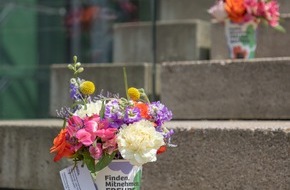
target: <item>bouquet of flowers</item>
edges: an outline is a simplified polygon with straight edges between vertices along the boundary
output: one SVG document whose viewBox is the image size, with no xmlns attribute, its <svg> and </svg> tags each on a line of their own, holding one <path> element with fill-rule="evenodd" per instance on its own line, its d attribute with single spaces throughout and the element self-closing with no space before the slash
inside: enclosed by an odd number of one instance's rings
<svg viewBox="0 0 290 190">
<path fill-rule="evenodd" d="M 76 163 L 80 161 L 84 162 L 92 174 L 99 171 L 108 165 L 114 159 L 123 159 L 127 160 L 133 165 L 140 166 L 148 162 L 155 162 L 157 155 L 166 151 L 166 147 L 170 145 L 170 141 L 173 131 L 166 128 L 163 123 L 172 119 L 172 112 L 160 102 L 150 102 L 146 94 L 143 89 L 139 89 L 132 87 L 128 89 L 126 79 L 126 73 L 124 69 L 125 84 L 127 97 L 122 99 L 117 95 L 107 94 L 105 97 L 102 93 L 97 96 L 92 96 L 95 91 L 95 86 L 93 82 L 84 80 L 76 76 L 84 70 L 81 65 L 74 56 L 74 63 L 68 65 L 68 68 L 73 71 L 74 76 L 70 81 L 70 96 L 73 101 L 71 108 L 63 107 L 57 114 L 63 118 L 64 122 L 63 127 L 58 135 L 54 140 L 50 152 L 56 154 L 54 161 L 57 161 L 64 157 L 72 159 Z"/>
<path fill-rule="evenodd" d="M 235 23 L 241 23 L 252 22 L 259 23 L 263 21 L 268 24 L 272 27 L 281 31 L 284 31 L 283 27 L 279 23 L 280 17 L 278 1 L 274 0 L 218 0 L 215 5 L 208 10 L 209 13 L 215 17 L 217 21 L 223 21 L 227 19 Z"/>
</svg>

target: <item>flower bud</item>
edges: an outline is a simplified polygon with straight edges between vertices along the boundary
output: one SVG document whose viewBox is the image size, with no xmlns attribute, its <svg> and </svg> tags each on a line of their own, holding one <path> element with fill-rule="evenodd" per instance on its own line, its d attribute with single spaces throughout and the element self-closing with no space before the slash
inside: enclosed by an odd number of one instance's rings
<svg viewBox="0 0 290 190">
<path fill-rule="evenodd" d="M 77 61 L 77 56 L 73 56 L 73 60 L 75 64 Z"/>
<path fill-rule="evenodd" d="M 74 67 L 70 64 L 66 67 L 68 67 L 68 69 L 73 70 Z"/>
<path fill-rule="evenodd" d="M 84 71 L 84 69 L 85 68 L 81 67 L 77 70 L 77 73 L 80 73 Z"/>
</svg>

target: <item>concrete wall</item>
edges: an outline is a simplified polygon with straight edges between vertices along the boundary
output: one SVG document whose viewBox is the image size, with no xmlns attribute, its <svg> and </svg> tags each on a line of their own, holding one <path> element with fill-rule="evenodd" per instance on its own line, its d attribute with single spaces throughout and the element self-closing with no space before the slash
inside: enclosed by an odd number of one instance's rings
<svg viewBox="0 0 290 190">
<path fill-rule="evenodd" d="M 157 62 L 170 61 L 199 60 L 209 59 L 210 39 L 210 23 L 198 20 L 179 20 L 177 21 L 161 21 L 157 23 Z M 140 22 L 138 23 L 131 23 L 115 24 L 114 29 L 113 61 L 116 62 L 128 63 L 143 62 L 152 62 L 152 24 L 149 22 Z"/>
<path fill-rule="evenodd" d="M 211 16 L 207 11 L 210 7 L 214 5 L 215 1 L 213 0 L 159 0 L 160 4 L 159 12 L 160 16 L 160 20 L 166 20 L 187 19 L 200 19 L 209 21 L 211 18 Z M 278 0 L 278 1 L 280 5 L 280 12 L 283 13 L 290 13 L 290 1 L 288 0 Z"/>
<path fill-rule="evenodd" d="M 126 66 L 129 87 L 133 86 L 137 88 L 144 88 L 149 96 L 152 94 L 152 69 L 151 64 L 143 64 L 128 65 L 120 64 L 84 64 L 85 72 L 81 73 L 80 77 L 86 80 L 90 80 L 94 82 L 97 89 L 94 95 L 98 95 L 103 89 L 105 95 L 108 91 L 109 92 L 117 94 L 117 92 L 120 96 L 125 97 L 125 89 L 123 75 L 123 67 Z M 58 110 L 64 106 L 71 106 L 72 102 L 69 95 L 69 81 L 72 76 L 72 72 L 67 69 L 67 65 L 64 64 L 60 65 L 53 65 L 51 68 L 50 108 L 50 114 L 54 116 L 56 115 L 56 110 Z M 160 81 L 158 76 L 156 83 L 156 93 L 160 95 Z M 157 76 L 160 72 L 159 66 L 157 68 Z"/>
<path fill-rule="evenodd" d="M 281 25 L 286 29 L 286 33 L 282 33 L 268 26 L 263 26 L 261 23 L 257 31 L 257 43 L 256 56 L 257 58 L 266 57 L 277 57 L 290 56 L 289 46 L 290 42 L 290 15 L 284 15 L 282 18 Z M 212 43 L 211 50 L 211 59 L 225 59 L 229 58 L 229 53 L 226 41 L 225 33 L 224 28 L 224 24 L 220 23 L 213 23 L 211 30 L 211 39 Z M 290 9 L 290 4 L 289 7 Z"/>
<path fill-rule="evenodd" d="M 290 189 L 290 160 L 289 153 L 290 145 L 289 138 L 290 122 L 286 121 L 265 121 L 261 122 L 253 121 L 178 121 L 167 123 L 168 128 L 172 128 L 176 131 L 173 141 L 179 147 L 170 149 L 165 153 L 158 156 L 158 161 L 144 165 L 142 184 L 142 190 L 175 190 L 179 189 L 184 190 L 205 190 L 220 189 L 224 190 L 241 189 Z M 62 186 L 59 174 L 60 170 L 70 165 L 66 160 L 56 164 L 52 161 L 53 157 L 49 152 L 53 139 L 60 129 L 63 121 L 57 120 L 37 120 L 33 121 L 0 121 L 0 132 L 1 136 L 0 143 L 0 188 L 39 189 L 49 190 L 54 189 L 62 189 Z"/>
<path fill-rule="evenodd" d="M 0 121 L 0 132 L 1 136 L 0 141 L 0 188 L 23 189 L 45 189 L 49 190 L 54 189 L 62 189 L 61 186 L 62 186 L 58 172 L 62 168 L 66 167 L 69 163 L 64 160 L 57 163 L 53 163 L 53 155 L 49 153 L 49 150 L 52 145 L 52 141 L 59 131 L 60 130 L 61 122 L 57 120 L 21 120 L 17 121 Z"/>
<path fill-rule="evenodd" d="M 244 60 L 233 60 L 182 62 L 165 63 L 162 65 L 161 80 L 161 101 L 172 110 L 175 119 L 290 119 L 290 102 L 288 101 L 290 96 L 290 57 L 287 58 L 275 58 Z"/>
</svg>

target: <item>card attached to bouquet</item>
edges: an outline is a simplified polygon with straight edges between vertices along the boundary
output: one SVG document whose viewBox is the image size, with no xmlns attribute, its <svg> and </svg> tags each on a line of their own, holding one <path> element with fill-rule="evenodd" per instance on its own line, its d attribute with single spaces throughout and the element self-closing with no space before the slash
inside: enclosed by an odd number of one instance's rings
<svg viewBox="0 0 290 190">
<path fill-rule="evenodd" d="M 98 190 L 140 190 L 141 185 L 142 167 L 135 166 L 131 165 L 128 161 L 124 160 L 113 160 L 109 165 L 102 170 L 98 172 L 96 178 L 95 177 L 95 182 L 97 189 Z"/>
<path fill-rule="evenodd" d="M 64 188 L 64 190 L 96 190 L 94 183 L 89 170 L 88 169 L 86 165 L 81 166 L 83 165 L 80 163 L 79 162 L 76 166 L 74 165 L 66 168 L 60 171 L 60 174 L 61 178 Z"/>
</svg>

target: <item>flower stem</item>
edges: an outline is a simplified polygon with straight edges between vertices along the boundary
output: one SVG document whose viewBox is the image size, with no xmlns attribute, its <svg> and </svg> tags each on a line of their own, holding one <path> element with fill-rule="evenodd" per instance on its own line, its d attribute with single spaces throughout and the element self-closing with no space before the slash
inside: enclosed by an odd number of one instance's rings
<svg viewBox="0 0 290 190">
<path fill-rule="evenodd" d="M 127 76 L 126 69 L 127 68 L 123 67 L 123 74 L 124 78 L 125 90 L 128 101 L 129 99 L 128 91 L 128 87 Z"/>
</svg>

